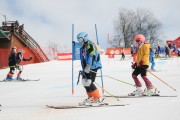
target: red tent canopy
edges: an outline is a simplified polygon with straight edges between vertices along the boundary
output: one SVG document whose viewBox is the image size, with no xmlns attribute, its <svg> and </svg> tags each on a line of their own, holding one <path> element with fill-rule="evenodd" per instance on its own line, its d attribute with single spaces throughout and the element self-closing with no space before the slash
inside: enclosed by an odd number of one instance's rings
<svg viewBox="0 0 180 120">
<path fill-rule="evenodd" d="M 177 48 L 180 48 L 180 37 L 176 38 L 178 39 L 172 40 L 167 40 L 166 42 L 167 44 L 171 44 L 171 47 L 173 43 L 175 43 Z"/>
</svg>

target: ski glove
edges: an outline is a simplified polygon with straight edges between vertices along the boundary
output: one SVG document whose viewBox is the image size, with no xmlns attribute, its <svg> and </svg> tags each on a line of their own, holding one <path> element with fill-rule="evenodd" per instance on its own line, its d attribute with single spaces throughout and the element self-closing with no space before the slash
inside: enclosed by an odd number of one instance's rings
<svg viewBox="0 0 180 120">
<path fill-rule="evenodd" d="M 88 73 L 90 72 L 90 66 L 87 64 L 84 70 L 87 74 Z"/>
<path fill-rule="evenodd" d="M 135 69 L 137 67 L 137 63 L 132 63 L 131 67 L 133 68 L 131 69 Z"/>
<path fill-rule="evenodd" d="M 28 61 L 31 61 L 33 57 L 30 57 Z"/>
<path fill-rule="evenodd" d="M 144 64 L 144 60 L 142 60 L 138 63 L 138 67 L 142 66 Z"/>
</svg>

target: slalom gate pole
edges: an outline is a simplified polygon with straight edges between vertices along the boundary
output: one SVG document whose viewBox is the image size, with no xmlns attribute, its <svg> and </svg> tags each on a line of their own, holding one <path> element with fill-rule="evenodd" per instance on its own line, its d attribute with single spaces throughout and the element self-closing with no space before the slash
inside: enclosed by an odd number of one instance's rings
<svg viewBox="0 0 180 120">
<path fill-rule="evenodd" d="M 120 80 L 116 78 L 112 77 L 108 75 L 102 75 L 101 73 L 101 76 L 107 77 L 117 81 L 120 82 L 121 82 L 128 85 L 135 87 L 137 86 L 130 83 Z M 98 74 L 98 73 L 90 70 L 90 71 Z"/>
<path fill-rule="evenodd" d="M 101 73 L 101 78 L 102 88 L 102 92 L 104 95 L 104 86 L 102 73 L 102 69 L 100 69 Z M 96 37 L 97 43 L 99 46 L 98 36 L 96 23 L 95 25 Z"/>
<path fill-rule="evenodd" d="M 172 87 L 164 81 L 151 72 L 148 70 L 147 71 L 159 80 L 169 87 L 175 91 L 176 91 L 176 89 Z"/>
<path fill-rule="evenodd" d="M 73 60 L 74 62 L 73 58 L 73 54 L 74 50 L 73 52 L 74 42 L 73 44 L 74 38 L 74 24 L 72 24 L 72 95 L 74 95 L 74 64 Z"/>
</svg>

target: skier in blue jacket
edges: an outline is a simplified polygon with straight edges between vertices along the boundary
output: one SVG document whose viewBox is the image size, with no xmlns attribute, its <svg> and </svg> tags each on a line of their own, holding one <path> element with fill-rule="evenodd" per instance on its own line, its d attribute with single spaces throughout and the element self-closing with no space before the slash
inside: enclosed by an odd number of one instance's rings
<svg viewBox="0 0 180 120">
<path fill-rule="evenodd" d="M 95 85 L 94 82 L 96 78 L 96 73 L 98 70 L 98 69 L 102 68 L 102 65 L 100 59 L 100 53 L 96 44 L 89 40 L 88 35 L 86 32 L 80 32 L 77 36 L 78 43 L 79 42 L 82 46 L 82 48 L 80 50 L 80 55 L 81 65 L 83 70 L 82 72 L 84 73 L 82 79 L 82 83 L 86 90 L 86 91 L 88 98 L 83 101 L 84 102 L 79 103 L 79 105 L 91 105 L 93 103 L 101 103 L 99 90 L 98 89 Z"/>
<path fill-rule="evenodd" d="M 154 67 L 155 67 L 154 54 L 154 52 L 152 48 L 150 48 L 150 60 L 151 66 L 151 70 L 155 71 Z"/>
</svg>

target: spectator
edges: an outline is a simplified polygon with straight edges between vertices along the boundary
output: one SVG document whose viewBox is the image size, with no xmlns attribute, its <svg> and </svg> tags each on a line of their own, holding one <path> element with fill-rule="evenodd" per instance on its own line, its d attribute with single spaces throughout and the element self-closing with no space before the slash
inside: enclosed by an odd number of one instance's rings
<svg viewBox="0 0 180 120">
<path fill-rule="evenodd" d="M 176 44 L 174 42 L 172 48 L 173 46 L 173 52 L 176 52 L 177 51 Z"/>
<path fill-rule="evenodd" d="M 131 45 L 131 54 L 133 58 L 134 52 L 134 47 L 135 46 Z"/>
</svg>

